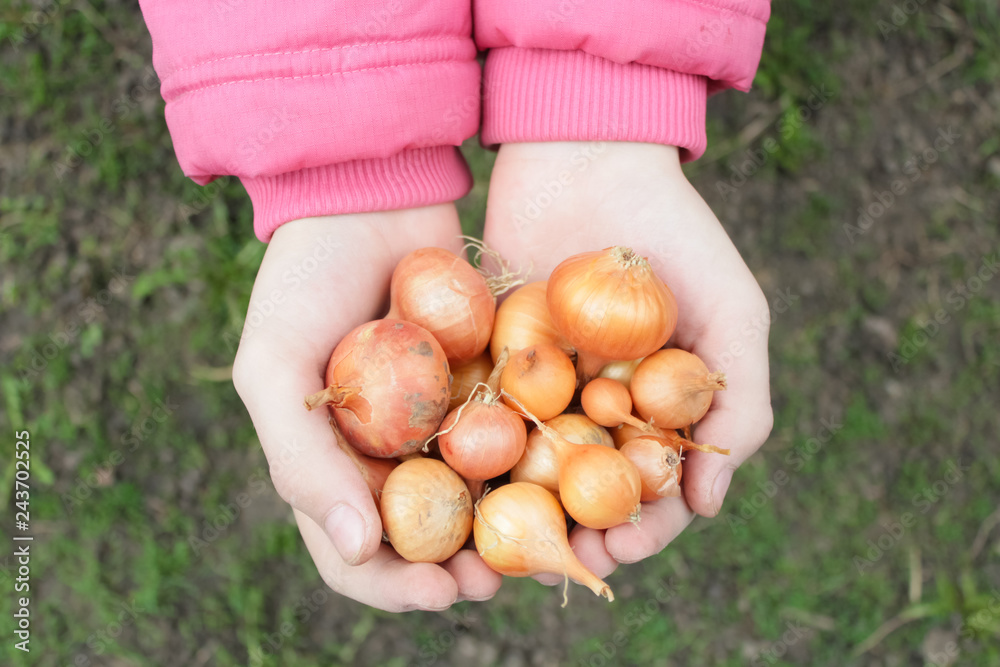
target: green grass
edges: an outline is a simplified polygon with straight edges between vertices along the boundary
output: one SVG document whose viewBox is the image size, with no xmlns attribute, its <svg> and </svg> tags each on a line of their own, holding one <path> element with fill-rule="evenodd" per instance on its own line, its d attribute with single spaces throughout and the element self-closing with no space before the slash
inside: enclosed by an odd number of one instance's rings
<svg viewBox="0 0 1000 667">
<path fill-rule="evenodd" d="M 1000 502 L 996 398 L 1000 391 L 1000 277 L 955 309 L 944 297 L 1000 245 L 995 170 L 1000 129 L 991 108 L 999 72 L 996 3 L 964 0 L 946 11 L 928 2 L 896 32 L 883 39 L 876 22 L 892 13 L 892 2 L 821 6 L 804 0 L 775 1 L 762 63 L 751 96 L 728 94 L 708 121 L 711 159 L 685 169 L 718 213 L 768 295 L 789 286 L 801 299 L 772 322 L 771 363 L 775 429 L 766 446 L 737 473 L 719 520 L 698 520 L 660 556 L 620 569 L 609 580 L 619 597 L 611 606 L 575 586 L 564 610 L 559 590 L 511 579 L 490 604 L 461 603 L 446 614 L 388 615 L 342 599 L 325 589 L 281 501 L 255 481 L 267 468 L 250 422 L 230 383 L 214 379 L 230 364 L 264 246 L 253 238 L 251 204 L 234 178 L 201 189 L 182 177 L 154 90 L 119 114 L 115 102 L 142 82 L 150 45 L 134 3 L 56 4 L 35 29 L 36 6 L 19 0 L 0 7 L 0 69 L 6 154 L 0 164 L 0 328 L 2 432 L 28 427 L 32 433 L 33 645 L 31 657 L 13 651 L 5 622 L 0 662 L 29 665 L 355 665 L 455 664 L 459 648 L 492 646 L 499 665 L 533 658 L 573 665 L 811 665 L 929 664 L 923 643 L 936 633 L 960 641 L 962 666 L 1000 662 L 1000 557 L 995 530 L 976 542 Z M 851 244 L 842 230 L 875 190 L 883 190 L 936 127 L 962 121 L 964 137 L 870 231 Z M 458 206 L 466 233 L 481 231 L 493 155 L 472 139 L 462 147 L 477 182 Z M 957 69 L 893 104 L 882 100 L 888 71 L 916 76 L 966 42 L 973 48 Z M 727 200 L 714 186 L 731 178 L 743 155 L 771 136 L 780 149 Z M 888 360 L 940 308 L 948 308 L 949 321 L 897 371 Z M 909 512 L 915 520 L 861 572 L 855 561 Z M 851 653 L 885 623 L 900 616 L 909 620 L 855 659 Z M 0 474 L 0 501 L 11 515 L 14 468 L 6 455 Z M 818 86 L 829 86 L 830 99 L 801 122 L 792 122 Z M 9 578 L 0 572 L 0 614 L 9 619 L 15 605 Z M 873 316 L 890 321 L 897 342 L 879 340 L 867 325 Z M 747 146 L 733 138 L 756 117 L 770 120 Z M 969 468 L 956 483 L 939 486 L 955 460 Z M 223 509 L 242 492 L 251 502 L 233 518 Z M 842 425 L 823 440 L 822 420 Z"/>
</svg>

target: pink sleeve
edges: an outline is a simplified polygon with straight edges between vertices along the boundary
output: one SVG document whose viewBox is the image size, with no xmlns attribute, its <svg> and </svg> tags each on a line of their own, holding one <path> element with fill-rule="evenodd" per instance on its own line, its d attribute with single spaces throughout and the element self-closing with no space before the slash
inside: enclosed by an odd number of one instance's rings
<svg viewBox="0 0 1000 667">
<path fill-rule="evenodd" d="M 608 0 L 474 0 L 476 42 L 481 49 L 490 49 L 485 66 L 482 141 L 489 145 L 513 142 L 569 140 L 610 140 L 659 143 L 680 146 L 685 161 L 699 157 L 706 150 L 705 107 L 707 94 L 726 87 L 748 91 L 759 61 L 770 8 L 769 0 L 653 0 L 642 2 Z"/>
<path fill-rule="evenodd" d="M 255 232 L 265 242 L 283 222 L 309 216 L 412 207 L 454 200 L 468 191 L 472 180 L 456 146 L 478 130 L 480 73 L 473 41 L 469 0 L 289 0 L 279 3 L 245 2 L 241 0 L 140 0 L 143 14 L 153 39 L 154 63 L 166 104 L 165 114 L 179 162 L 185 174 L 202 185 L 221 175 L 238 175 L 253 201 Z"/>
</svg>

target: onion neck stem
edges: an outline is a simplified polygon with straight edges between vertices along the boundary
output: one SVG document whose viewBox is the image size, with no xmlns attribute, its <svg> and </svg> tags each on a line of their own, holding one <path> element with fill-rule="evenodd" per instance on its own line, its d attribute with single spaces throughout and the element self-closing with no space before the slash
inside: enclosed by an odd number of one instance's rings
<svg viewBox="0 0 1000 667">
<path fill-rule="evenodd" d="M 487 380 L 486 384 L 491 395 L 495 397 L 499 397 L 500 391 L 500 379 L 509 359 L 509 349 L 505 346 L 497 358 L 496 363 Z"/>
<path fill-rule="evenodd" d="M 360 388 L 354 387 L 342 387 L 338 385 L 331 385 L 322 390 L 305 398 L 305 406 L 309 411 L 324 405 L 336 407 L 342 407 L 347 400 L 360 392 Z"/>
<path fill-rule="evenodd" d="M 597 595 L 607 598 L 608 601 L 614 601 L 614 596 L 612 590 L 604 581 L 599 578 L 584 566 L 571 551 L 567 555 L 565 564 L 566 568 L 566 574 L 572 579 L 588 588 Z"/>
</svg>

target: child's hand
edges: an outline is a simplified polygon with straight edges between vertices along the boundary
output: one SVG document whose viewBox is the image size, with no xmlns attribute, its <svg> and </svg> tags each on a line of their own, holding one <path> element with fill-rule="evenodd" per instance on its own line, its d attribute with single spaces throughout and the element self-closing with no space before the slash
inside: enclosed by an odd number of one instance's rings
<svg viewBox="0 0 1000 667">
<path fill-rule="evenodd" d="M 460 227 L 454 206 L 449 204 L 409 210 L 305 219 L 285 224 L 275 231 L 256 279 L 243 336 L 234 367 L 234 383 L 251 416 L 270 465 L 272 480 L 280 496 L 292 505 L 302 536 L 324 580 L 335 591 L 371 606 L 390 611 L 446 608 L 459 599 L 486 599 L 499 589 L 501 577 L 487 567 L 475 551 L 464 550 L 442 565 L 408 563 L 381 541 L 381 522 L 368 489 L 353 463 L 338 448 L 325 410 L 306 411 L 302 398 L 323 388 L 326 365 L 332 350 L 344 335 L 357 325 L 384 315 L 390 277 L 395 264 L 413 249 L 435 245 L 460 250 Z"/>
<path fill-rule="evenodd" d="M 600 531 L 577 527 L 570 540 L 582 561 L 603 578 L 618 564 L 637 561 L 659 552 L 698 515 L 717 515 L 734 469 L 760 447 L 772 429 L 767 348 L 768 305 L 757 283 L 711 210 L 682 174 L 677 148 L 652 144 L 563 142 L 510 144 L 501 147 L 491 178 L 484 240 L 514 265 L 533 265 L 533 280 L 544 279 L 559 262 L 575 253 L 619 245 L 630 246 L 649 259 L 659 276 L 671 287 L 678 301 L 679 321 L 671 342 L 700 356 L 712 370 L 723 370 L 728 376 L 728 391 L 716 392 L 710 412 L 696 427 L 696 441 L 732 449 L 731 456 L 685 452 L 683 476 L 684 497 L 644 504 L 641 523 Z"/>
</svg>

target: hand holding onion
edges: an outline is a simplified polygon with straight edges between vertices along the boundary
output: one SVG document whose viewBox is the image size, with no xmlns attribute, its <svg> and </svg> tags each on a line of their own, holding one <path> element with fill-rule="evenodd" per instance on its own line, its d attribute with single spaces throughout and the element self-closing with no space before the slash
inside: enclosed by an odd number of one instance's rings
<svg viewBox="0 0 1000 667">
<path fill-rule="evenodd" d="M 682 530 L 695 512 L 712 517 L 718 510 L 733 470 L 758 448 L 770 431 L 767 349 L 768 305 L 754 279 L 714 214 L 682 174 L 678 148 L 618 141 L 596 145 L 601 150 L 550 205 L 525 224 L 521 202 L 536 195 L 537 184 L 550 181 L 581 155 L 592 155 L 595 145 L 581 142 L 507 144 L 501 147 L 492 173 L 484 240 L 513 263 L 535 267 L 531 280 L 546 279 L 556 265 L 570 255 L 621 245 L 630 247 L 649 260 L 657 275 L 669 286 L 678 303 L 678 324 L 669 344 L 700 356 L 712 372 L 725 371 L 729 389 L 713 393 L 712 405 L 695 429 L 694 439 L 732 450 L 728 457 L 694 451 L 684 453 L 683 500 L 667 498 L 644 506 L 641 535 L 631 526 L 612 529 L 604 536 L 578 527 L 572 540 L 582 561 L 597 569 L 613 559 L 628 563 L 658 552 Z"/>
<path fill-rule="evenodd" d="M 428 564 L 470 558 L 459 550 L 469 533 L 473 500 L 494 479 L 526 460 L 518 470 L 549 484 L 554 471 L 559 498 L 533 485 L 540 508 L 560 502 L 583 530 L 608 531 L 609 538 L 631 522 L 639 540 L 659 540 L 639 523 L 644 499 L 656 507 L 682 492 L 681 461 L 687 442 L 672 429 L 688 428 L 711 408 L 714 391 L 726 387 L 722 373 L 702 372 L 703 362 L 684 352 L 662 349 L 678 321 L 676 300 L 646 258 L 629 247 L 617 245 L 568 257 L 548 278 L 544 307 L 534 298 L 534 322 L 546 324 L 545 312 L 558 336 L 510 338 L 521 349 L 500 354 L 486 383 L 477 381 L 485 370 L 480 355 L 494 336 L 493 283 L 459 257 L 439 247 L 412 251 L 398 263 L 393 276 L 391 318 L 370 321 L 349 333 L 330 355 L 325 389 L 306 398 L 307 407 L 328 406 L 349 443 L 366 455 L 404 460 L 382 479 L 361 455 L 351 458 L 380 503 L 384 533 L 399 555 L 412 562 Z M 616 450 L 605 442 L 574 444 L 544 422 L 581 407 L 598 427 L 633 428 L 641 433 Z M 511 505 L 498 503 L 486 528 L 495 538 L 515 535 Z M 553 574 L 551 553 L 548 569 L 487 559 L 493 570 L 524 574 Z M 525 459 L 526 431 L 522 417 L 531 420 L 543 446 Z M 469 396 L 446 416 L 454 383 L 449 362 L 460 370 L 460 399 Z M 443 461 L 419 456 L 433 440 Z M 726 450 L 689 443 L 693 455 Z M 611 370 L 583 387 L 577 404 L 577 378 L 586 381 Z M 556 461 L 555 470 L 545 470 L 545 459 Z M 565 558 L 559 564 L 565 576 L 570 568 Z M 587 571 L 573 567 L 580 578 Z"/>
<path fill-rule="evenodd" d="M 458 216 L 451 204 L 373 214 L 334 216 L 288 222 L 274 233 L 257 276 L 232 377 L 257 430 L 277 493 L 292 505 L 302 537 L 326 583 L 338 593 L 377 608 L 396 612 L 411 609 L 442 609 L 458 598 L 487 598 L 496 591 L 502 578 L 484 564 L 474 550 L 463 550 L 441 565 L 405 562 L 390 546 L 381 542 L 382 528 L 371 490 L 350 457 L 338 445 L 327 409 L 307 411 L 302 407 L 302 398 L 326 387 L 323 371 L 332 351 L 352 328 L 381 315 L 392 271 L 399 260 L 413 250 L 430 244 L 460 250 Z M 396 464 L 382 458 L 388 468 Z"/>
</svg>

